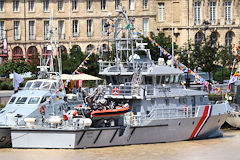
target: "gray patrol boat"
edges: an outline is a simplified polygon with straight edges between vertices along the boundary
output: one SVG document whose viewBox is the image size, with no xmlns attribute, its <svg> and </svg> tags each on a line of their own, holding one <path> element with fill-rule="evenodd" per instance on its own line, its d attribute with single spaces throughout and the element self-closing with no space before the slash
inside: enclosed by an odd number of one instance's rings
<svg viewBox="0 0 240 160">
<path fill-rule="evenodd" d="M 81 148 L 125 145 L 151 143 L 166 142 L 208 138 L 222 136 L 222 133 L 219 129 L 226 119 L 229 111 L 229 106 L 228 102 L 219 102 L 215 104 L 211 104 L 208 99 L 208 93 L 201 91 L 185 89 L 179 84 L 180 77 L 183 72 L 177 68 L 167 65 L 159 59 L 159 64 L 155 64 L 151 57 L 150 50 L 146 49 L 141 39 L 137 37 L 134 31 L 133 20 L 129 20 L 125 10 L 122 9 L 117 16 L 115 24 L 114 40 L 112 42 L 114 50 L 112 53 L 115 55 L 113 61 L 107 60 L 99 60 L 100 74 L 105 76 L 105 85 L 99 85 L 92 93 L 85 97 L 86 102 L 73 109 L 64 108 L 64 114 L 50 116 L 43 121 L 40 119 L 17 126 L 11 129 L 12 147 L 15 148 Z M 123 28 L 120 26 L 130 26 Z"/>
</svg>

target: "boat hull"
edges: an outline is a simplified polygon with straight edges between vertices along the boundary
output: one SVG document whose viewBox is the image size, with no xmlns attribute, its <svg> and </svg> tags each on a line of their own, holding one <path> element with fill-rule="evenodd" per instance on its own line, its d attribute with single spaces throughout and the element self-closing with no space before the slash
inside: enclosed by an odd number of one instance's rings
<svg viewBox="0 0 240 160">
<path fill-rule="evenodd" d="M 202 117 L 188 118 L 183 118 L 163 120 L 156 120 L 154 125 L 144 126 L 138 126 L 126 128 L 117 127 L 99 128 L 79 130 L 59 129 L 45 129 L 41 130 L 37 129 L 26 129 L 16 128 L 11 130 L 12 142 L 12 147 L 16 148 L 81 148 L 103 147 L 108 146 L 128 145 L 135 144 L 157 143 L 162 142 L 169 142 L 186 140 L 208 138 L 222 136 L 222 132 L 218 130 L 225 121 L 227 117 L 227 114 L 223 114 L 219 115 L 215 115 L 208 118 L 207 123 L 205 123 L 199 132 L 195 137 L 191 137 L 192 133 L 196 130 Z"/>
<path fill-rule="evenodd" d="M 227 123 L 233 127 L 238 128 L 240 128 L 240 112 L 232 111 L 234 112 L 231 112 L 228 116 L 226 120 Z"/>
</svg>

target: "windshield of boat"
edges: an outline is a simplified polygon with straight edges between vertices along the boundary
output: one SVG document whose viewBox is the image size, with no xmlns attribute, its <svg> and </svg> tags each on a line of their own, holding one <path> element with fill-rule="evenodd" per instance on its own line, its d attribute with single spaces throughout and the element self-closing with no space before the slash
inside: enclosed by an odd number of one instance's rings
<svg viewBox="0 0 240 160">
<path fill-rule="evenodd" d="M 31 87 L 33 89 L 38 89 L 41 85 L 43 82 L 41 81 L 35 81 Z"/>
<path fill-rule="evenodd" d="M 37 104 L 39 102 L 40 98 L 41 97 L 31 97 L 28 102 L 28 104 Z"/>
<path fill-rule="evenodd" d="M 9 102 L 9 104 L 13 104 L 16 99 L 16 97 L 12 97 Z"/>
<path fill-rule="evenodd" d="M 50 82 L 44 82 L 40 89 L 49 89 L 49 88 L 51 84 Z"/>
<path fill-rule="evenodd" d="M 25 89 L 29 89 L 31 87 L 32 83 L 33 82 L 27 82 L 25 86 Z"/>
<path fill-rule="evenodd" d="M 17 101 L 16 100 L 16 104 L 24 104 L 26 102 L 27 98 L 28 97 L 19 97 Z"/>
</svg>

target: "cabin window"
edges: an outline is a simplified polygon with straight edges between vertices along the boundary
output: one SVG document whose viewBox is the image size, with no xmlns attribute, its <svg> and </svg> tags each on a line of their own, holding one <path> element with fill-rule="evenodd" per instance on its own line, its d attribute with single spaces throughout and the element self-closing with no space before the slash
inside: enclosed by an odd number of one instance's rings
<svg viewBox="0 0 240 160">
<path fill-rule="evenodd" d="M 169 75 L 165 77 L 165 83 L 168 84 L 170 80 L 170 76 Z"/>
<path fill-rule="evenodd" d="M 169 99 L 165 99 L 165 103 L 168 107 L 169 103 Z"/>
<path fill-rule="evenodd" d="M 24 104 L 26 102 L 27 98 L 28 97 L 19 97 L 17 101 L 16 100 L 16 104 Z"/>
<path fill-rule="evenodd" d="M 161 76 L 156 76 L 156 82 L 157 84 L 161 84 Z"/>
<path fill-rule="evenodd" d="M 115 86 L 117 84 L 117 80 L 116 76 L 112 76 L 112 81 Z"/>
<path fill-rule="evenodd" d="M 56 83 L 54 82 L 51 87 L 51 89 L 56 89 Z"/>
<path fill-rule="evenodd" d="M 152 80 L 152 76 L 146 76 L 145 79 L 145 84 L 152 84 L 153 83 Z"/>
<path fill-rule="evenodd" d="M 37 104 L 39 101 L 40 97 L 31 97 L 28 102 L 28 104 Z"/>
<path fill-rule="evenodd" d="M 186 105 L 187 103 L 187 98 L 180 98 L 179 101 L 180 104 L 182 104 Z"/>
<path fill-rule="evenodd" d="M 26 86 L 25 84 L 25 89 L 29 89 L 31 87 L 32 83 L 33 82 L 27 82 Z"/>
<path fill-rule="evenodd" d="M 51 83 L 49 82 L 44 82 L 42 86 L 40 87 L 43 89 L 49 89 Z"/>
<path fill-rule="evenodd" d="M 39 88 L 41 86 L 42 82 L 43 81 L 35 81 L 32 87 L 33 88 Z"/>
<path fill-rule="evenodd" d="M 165 82 L 165 76 L 162 76 L 161 80 L 161 84 L 164 84 Z"/>
<path fill-rule="evenodd" d="M 175 77 L 176 76 L 172 75 L 170 77 L 170 82 L 171 84 L 174 83 Z"/>
<path fill-rule="evenodd" d="M 107 84 L 111 83 L 111 81 L 110 76 L 106 76 L 106 80 Z"/>
<path fill-rule="evenodd" d="M 179 76 L 177 74 L 175 77 L 175 83 L 178 83 L 179 81 Z"/>
<path fill-rule="evenodd" d="M 200 102 L 203 102 L 203 97 L 201 95 L 200 100 Z"/>
<path fill-rule="evenodd" d="M 9 104 L 15 103 L 14 102 L 16 98 L 17 97 L 12 97 L 10 101 L 9 100 Z"/>
</svg>

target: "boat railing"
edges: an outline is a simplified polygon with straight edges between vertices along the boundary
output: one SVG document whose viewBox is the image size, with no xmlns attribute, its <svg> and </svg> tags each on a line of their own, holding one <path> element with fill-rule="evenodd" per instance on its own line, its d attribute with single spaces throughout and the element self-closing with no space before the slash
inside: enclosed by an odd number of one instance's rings
<svg viewBox="0 0 240 160">
<path fill-rule="evenodd" d="M 124 70 L 127 72 L 133 72 L 135 68 L 141 68 L 141 71 L 146 72 L 148 69 L 152 64 L 148 62 L 119 62 L 105 61 L 101 61 L 103 62 L 99 62 L 100 72 L 103 72 L 107 67 L 108 69 L 109 67 L 108 72 L 117 72 L 121 70 L 121 71 Z M 109 68 L 110 66 L 111 68 Z"/>
<path fill-rule="evenodd" d="M 134 84 L 130 82 L 126 82 L 126 83 L 118 85 L 104 85 L 104 87 L 106 90 L 105 95 L 118 96 L 141 96 L 139 97 L 148 96 L 152 96 L 157 95 L 158 88 L 154 87 L 151 85 L 142 85 Z"/>
<path fill-rule="evenodd" d="M 196 117 L 198 113 L 197 112 L 202 106 L 191 106 L 185 107 L 187 106 L 181 106 L 183 107 L 171 108 L 154 108 L 154 109 L 150 111 L 150 113 L 142 115 L 138 114 L 139 115 L 133 115 L 132 118 L 131 125 L 135 126 L 139 126 L 146 125 L 152 121 L 156 120 L 167 119 L 185 118 L 187 118 Z"/>
</svg>

